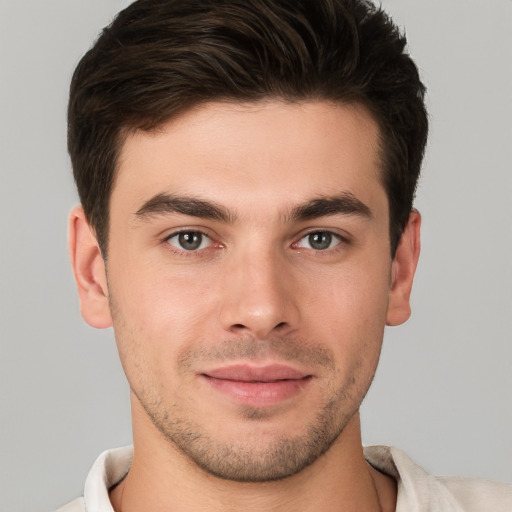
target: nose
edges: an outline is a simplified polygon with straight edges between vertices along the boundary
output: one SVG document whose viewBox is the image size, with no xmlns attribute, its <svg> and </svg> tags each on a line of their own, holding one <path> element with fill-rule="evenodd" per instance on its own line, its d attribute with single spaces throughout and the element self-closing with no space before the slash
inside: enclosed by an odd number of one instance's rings
<svg viewBox="0 0 512 512">
<path fill-rule="evenodd" d="M 298 294 L 292 272 L 284 258 L 271 251 L 262 252 L 246 251 L 233 258 L 226 273 L 222 287 L 222 295 L 220 315 L 220 320 L 224 330 L 237 334 L 249 334 L 258 339 L 268 338 L 272 334 L 289 334 L 298 328 L 300 313 L 298 305 Z"/>
</svg>

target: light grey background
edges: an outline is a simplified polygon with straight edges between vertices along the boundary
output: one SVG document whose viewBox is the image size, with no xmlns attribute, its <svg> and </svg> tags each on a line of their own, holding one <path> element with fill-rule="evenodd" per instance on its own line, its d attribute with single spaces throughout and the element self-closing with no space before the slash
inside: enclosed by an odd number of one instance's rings
<svg viewBox="0 0 512 512">
<path fill-rule="evenodd" d="M 512 4 L 511 0 L 383 0 L 383 4 L 407 30 L 411 51 L 428 86 L 432 127 L 430 145 L 416 202 L 424 217 L 423 250 L 413 297 L 413 316 L 408 324 L 387 331 L 381 366 L 363 409 L 364 443 L 398 444 L 430 471 L 440 474 L 465 474 L 512 482 L 512 227 Z M 95 331 L 81 321 L 66 249 L 66 215 L 76 201 L 65 144 L 65 114 L 68 84 L 73 68 L 98 32 L 127 1 L 115 0 L 0 0 L 0 393 L 0 511 L 48 511 L 81 494 L 85 475 L 100 450 L 130 443 L 128 392 L 117 357 L 111 331 Z"/>
</svg>

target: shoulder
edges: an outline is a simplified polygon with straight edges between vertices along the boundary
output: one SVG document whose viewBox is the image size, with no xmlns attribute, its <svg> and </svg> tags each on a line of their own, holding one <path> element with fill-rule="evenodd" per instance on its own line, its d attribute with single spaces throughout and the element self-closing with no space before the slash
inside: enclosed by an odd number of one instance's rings
<svg viewBox="0 0 512 512">
<path fill-rule="evenodd" d="M 439 512 L 443 511 L 458 512 L 512 512 L 512 485 L 465 477 L 438 477 L 428 473 L 414 462 L 403 452 L 395 447 L 379 446 L 365 448 L 365 457 L 370 464 L 380 471 L 394 478 L 397 482 L 397 511 L 424 510 Z"/>
<path fill-rule="evenodd" d="M 438 477 L 437 479 L 440 484 L 447 488 L 464 510 L 470 512 L 484 512 L 488 511 L 499 512 L 508 512 L 512 511 L 512 485 L 484 480 L 471 478 L 455 477 Z"/>
<path fill-rule="evenodd" d="M 85 512 L 86 510 L 85 503 L 83 498 L 79 498 L 67 504 L 55 511 L 56 512 Z"/>
<path fill-rule="evenodd" d="M 114 512 L 109 499 L 109 489 L 120 481 L 127 473 L 130 467 L 133 455 L 133 448 L 130 446 L 105 451 L 97 458 L 88 474 L 84 488 L 84 496 L 73 501 L 55 511 L 56 512 Z"/>
</svg>

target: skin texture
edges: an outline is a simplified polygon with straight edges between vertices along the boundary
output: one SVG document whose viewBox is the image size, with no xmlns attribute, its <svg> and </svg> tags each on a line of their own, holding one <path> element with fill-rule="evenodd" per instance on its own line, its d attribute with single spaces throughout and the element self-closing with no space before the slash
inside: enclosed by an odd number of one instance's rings
<svg viewBox="0 0 512 512">
<path fill-rule="evenodd" d="M 358 410 L 375 373 L 385 326 L 402 324 L 410 314 L 409 297 L 419 252 L 419 214 L 413 211 L 393 261 L 390 256 L 388 201 L 382 186 L 378 155 L 378 127 L 362 106 L 312 102 L 290 104 L 269 101 L 256 104 L 213 103 L 200 106 L 173 120 L 154 133 L 131 133 L 124 143 L 112 195 L 107 265 L 80 207 L 71 212 L 70 249 L 85 320 L 96 328 L 114 327 L 120 357 L 131 388 L 135 456 L 129 476 L 110 495 L 116 510 L 184 510 L 394 510 L 395 483 L 367 466 L 362 453 Z"/>
</svg>

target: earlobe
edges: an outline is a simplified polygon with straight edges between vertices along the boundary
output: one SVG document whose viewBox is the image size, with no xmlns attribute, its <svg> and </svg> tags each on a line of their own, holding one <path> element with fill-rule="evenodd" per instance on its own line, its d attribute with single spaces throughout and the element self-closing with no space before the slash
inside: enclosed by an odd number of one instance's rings
<svg viewBox="0 0 512 512">
<path fill-rule="evenodd" d="M 410 215 L 408 222 L 403 232 L 392 264 L 390 292 L 386 322 L 388 326 L 394 326 L 402 324 L 409 318 L 411 313 L 410 304 L 410 296 L 412 288 L 413 280 L 419 257 L 420 251 L 420 236 L 421 216 L 417 210 L 413 210 Z"/>
<path fill-rule="evenodd" d="M 85 321 L 90 325 L 97 328 L 106 328 L 112 325 L 109 303 L 105 264 L 95 235 L 86 219 L 82 206 L 77 206 L 72 211 L 69 218 L 68 245 L 71 262 L 77 285 L 82 315 Z"/>
</svg>

